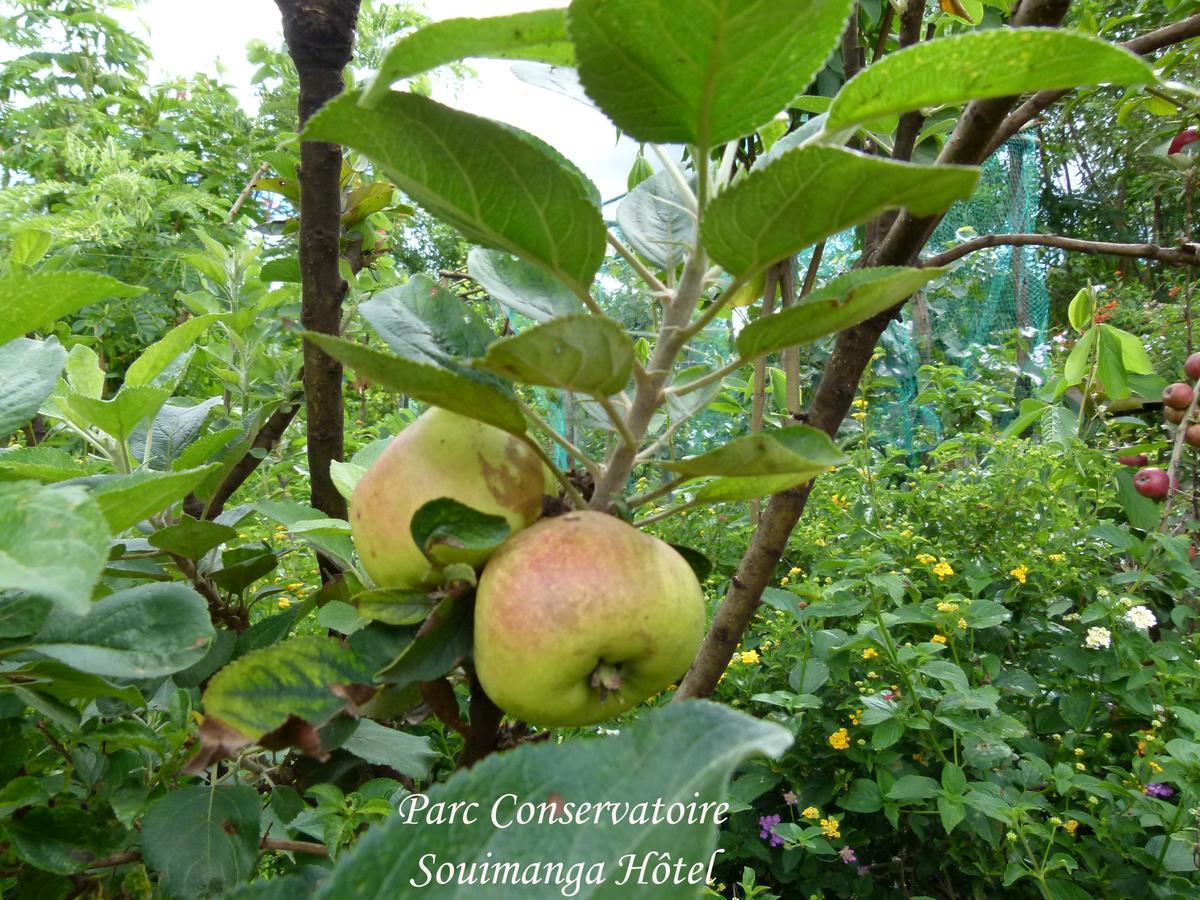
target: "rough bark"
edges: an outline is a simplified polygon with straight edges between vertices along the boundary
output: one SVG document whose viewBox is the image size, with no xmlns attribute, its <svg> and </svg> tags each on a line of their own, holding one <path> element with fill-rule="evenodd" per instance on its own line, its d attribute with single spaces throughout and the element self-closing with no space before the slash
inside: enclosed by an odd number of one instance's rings
<svg viewBox="0 0 1200 900">
<path fill-rule="evenodd" d="M 673 699 L 682 700 L 710 695 L 761 602 L 761 597 L 785 549 L 788 540 L 806 505 L 813 482 L 773 496 L 731 582 L 730 587 L 696 656 Z M 903 304 L 839 333 L 809 411 L 809 422 L 833 436 L 847 413 L 878 340 L 890 321 L 898 315 Z M 943 164 L 976 164 L 986 158 L 985 150 L 1008 112 L 1015 106 L 1016 97 L 970 103 L 938 160 Z M 870 259 L 870 265 L 911 265 L 931 234 L 941 217 L 918 218 L 902 212 Z M 1031 26 L 1055 26 L 1064 18 L 1071 0 L 1025 0 L 1011 24 Z"/>
<path fill-rule="evenodd" d="M 341 148 L 333 144 L 304 140 L 299 170 L 300 204 L 299 256 L 302 284 L 301 324 L 309 331 L 339 335 L 343 299 L 348 288 L 339 270 L 341 230 Z M 343 70 L 351 59 L 360 0 L 275 0 L 282 15 L 284 35 L 299 77 L 299 120 L 301 128 L 318 109 L 344 89 Z M 330 463 L 344 458 L 344 422 L 341 365 L 306 340 L 304 347 L 304 385 L 307 425 L 307 445 L 312 506 L 333 518 L 346 518 L 346 502 L 336 490 L 330 472 Z"/>
</svg>

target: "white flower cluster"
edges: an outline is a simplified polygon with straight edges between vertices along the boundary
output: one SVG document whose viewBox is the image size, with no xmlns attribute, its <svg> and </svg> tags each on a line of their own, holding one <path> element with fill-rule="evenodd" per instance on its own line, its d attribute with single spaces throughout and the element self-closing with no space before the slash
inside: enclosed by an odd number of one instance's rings
<svg viewBox="0 0 1200 900">
<path fill-rule="evenodd" d="M 1111 633 L 1107 628 L 1101 627 L 1090 627 L 1085 637 L 1085 646 L 1090 649 L 1108 649 L 1111 645 Z"/>
<path fill-rule="evenodd" d="M 1125 613 L 1124 618 L 1128 624 L 1137 629 L 1144 630 L 1151 628 L 1157 624 L 1157 620 L 1153 612 L 1145 606 L 1139 605 L 1131 608 Z"/>
</svg>

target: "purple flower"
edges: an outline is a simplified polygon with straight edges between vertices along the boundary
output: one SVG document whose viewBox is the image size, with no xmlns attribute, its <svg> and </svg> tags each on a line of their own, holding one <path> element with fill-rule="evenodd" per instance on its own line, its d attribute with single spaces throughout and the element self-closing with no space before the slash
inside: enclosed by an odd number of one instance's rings
<svg viewBox="0 0 1200 900">
<path fill-rule="evenodd" d="M 1164 783 L 1149 783 L 1145 788 L 1144 793 L 1148 796 L 1162 799 L 1166 799 L 1174 796 L 1175 790 L 1170 786 Z"/>
<path fill-rule="evenodd" d="M 843 862 L 847 865 L 857 863 L 857 858 L 855 852 L 852 847 L 846 845 L 838 852 Z"/>
<path fill-rule="evenodd" d="M 783 838 L 773 832 L 773 827 L 781 822 L 781 818 L 778 814 L 777 815 L 759 817 L 760 839 L 768 840 L 771 847 L 777 847 L 782 846 L 784 842 Z"/>
<path fill-rule="evenodd" d="M 860 877 L 864 877 L 870 874 L 870 867 L 866 865 L 859 865 L 857 869 L 857 873 Z"/>
</svg>

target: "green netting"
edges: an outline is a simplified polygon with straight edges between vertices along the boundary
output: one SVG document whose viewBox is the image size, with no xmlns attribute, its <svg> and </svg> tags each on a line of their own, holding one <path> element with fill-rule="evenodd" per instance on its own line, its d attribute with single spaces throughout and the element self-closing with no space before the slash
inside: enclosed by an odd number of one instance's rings
<svg viewBox="0 0 1200 900">
<path fill-rule="evenodd" d="M 1040 378 L 1046 363 L 1046 336 L 1049 300 L 1045 284 L 1045 266 L 1032 248 L 996 247 L 973 253 L 906 305 L 904 315 L 885 332 L 875 364 L 871 429 L 878 441 L 919 453 L 941 441 L 944 428 L 934 407 L 919 403 L 922 365 L 946 362 L 961 369 L 963 379 L 975 378 L 988 359 L 1015 352 L 1017 366 L 1006 368 L 1018 393 L 1021 379 Z M 1037 142 L 1026 136 L 1009 140 L 984 166 L 980 184 L 970 201 L 953 206 L 933 236 L 926 253 L 936 253 L 979 235 L 1034 232 L 1040 184 Z M 731 379 L 725 392 L 733 397 L 719 400 L 677 432 L 672 444 L 677 456 L 700 453 L 747 429 L 750 394 Z M 600 298 L 607 311 L 625 324 L 635 336 L 652 336 L 654 325 L 643 301 L 608 270 L 625 264 L 610 257 L 599 277 Z M 732 319 L 717 320 L 688 346 L 686 364 L 719 367 L 733 358 L 733 333 L 746 321 L 739 310 Z M 587 425 L 606 426 L 604 416 L 588 401 L 575 398 L 568 412 L 560 395 L 553 391 L 545 396 L 552 424 L 559 432 L 584 441 Z M 818 284 L 853 267 L 861 252 L 861 231 L 849 231 L 827 240 L 818 271 Z M 768 360 L 777 377 L 768 379 L 768 408 L 783 412 L 781 374 L 777 360 Z M 828 348 L 828 341 L 804 349 L 805 374 L 818 375 Z M 812 249 L 801 254 L 795 269 L 800 280 L 810 265 Z M 564 468 L 569 463 L 563 450 L 555 448 L 555 463 Z M 602 456 L 603 448 L 584 447 Z"/>
</svg>

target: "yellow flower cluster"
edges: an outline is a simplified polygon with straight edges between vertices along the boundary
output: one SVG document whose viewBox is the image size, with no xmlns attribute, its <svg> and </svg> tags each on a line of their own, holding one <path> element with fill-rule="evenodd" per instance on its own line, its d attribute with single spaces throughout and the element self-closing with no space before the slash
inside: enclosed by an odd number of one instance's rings
<svg viewBox="0 0 1200 900">
<path fill-rule="evenodd" d="M 867 415 L 865 412 L 858 411 L 851 413 L 851 418 L 852 418 L 858 421 L 862 421 L 866 419 Z"/>
<path fill-rule="evenodd" d="M 852 405 L 854 408 L 862 410 L 868 408 L 868 402 L 866 399 L 858 398 L 853 401 Z"/>
<path fill-rule="evenodd" d="M 957 628 L 960 630 L 967 630 L 968 624 L 965 618 L 960 617 L 957 622 Z"/>
<path fill-rule="evenodd" d="M 1047 556 L 1048 560 L 1056 563 L 1065 561 L 1065 556 L 1060 553 L 1052 553 Z"/>
<path fill-rule="evenodd" d="M 755 665 L 760 663 L 761 659 L 759 653 L 754 649 L 742 652 L 738 656 L 739 662 L 748 665 Z"/>
<path fill-rule="evenodd" d="M 1065 831 L 1073 838 L 1080 824 L 1077 820 L 1069 819 L 1062 826 Z"/>
<path fill-rule="evenodd" d="M 932 568 L 932 572 L 938 576 L 939 580 L 944 580 L 946 577 L 953 576 L 955 572 L 950 564 L 944 560 L 942 560 Z"/>
<path fill-rule="evenodd" d="M 937 611 L 945 613 L 951 613 L 956 611 L 960 608 L 957 603 L 950 601 L 941 601 L 937 603 Z"/>
<path fill-rule="evenodd" d="M 1021 584 L 1025 584 L 1027 580 L 1028 568 L 1022 564 L 1012 569 L 1009 574 Z"/>
<path fill-rule="evenodd" d="M 863 711 L 861 707 L 849 716 L 849 721 L 852 726 L 857 726 L 860 724 Z"/>
<path fill-rule="evenodd" d="M 830 746 L 837 750 L 845 750 L 849 748 L 850 742 L 848 732 L 846 728 L 841 728 L 828 736 L 828 742 Z"/>
<path fill-rule="evenodd" d="M 930 642 L 946 645 L 948 639 L 943 635 L 939 634 L 935 634 L 930 638 Z"/>
<path fill-rule="evenodd" d="M 801 813 L 802 817 L 810 820 L 814 820 L 820 818 L 820 812 L 816 807 L 810 806 Z"/>
<path fill-rule="evenodd" d="M 835 506 L 844 509 L 848 506 L 848 499 L 837 494 L 831 495 L 831 503 Z"/>
<path fill-rule="evenodd" d="M 840 824 L 839 820 L 832 818 L 820 819 L 820 826 L 825 837 L 832 839 L 837 839 L 841 837 L 840 830 Z"/>
<path fill-rule="evenodd" d="M 923 565 L 930 565 L 937 562 L 937 557 L 926 553 L 921 553 L 916 556 L 916 560 Z"/>
<path fill-rule="evenodd" d="M 878 651 L 872 647 L 867 647 L 862 652 L 862 656 L 863 660 L 870 660 L 879 656 Z"/>
</svg>

